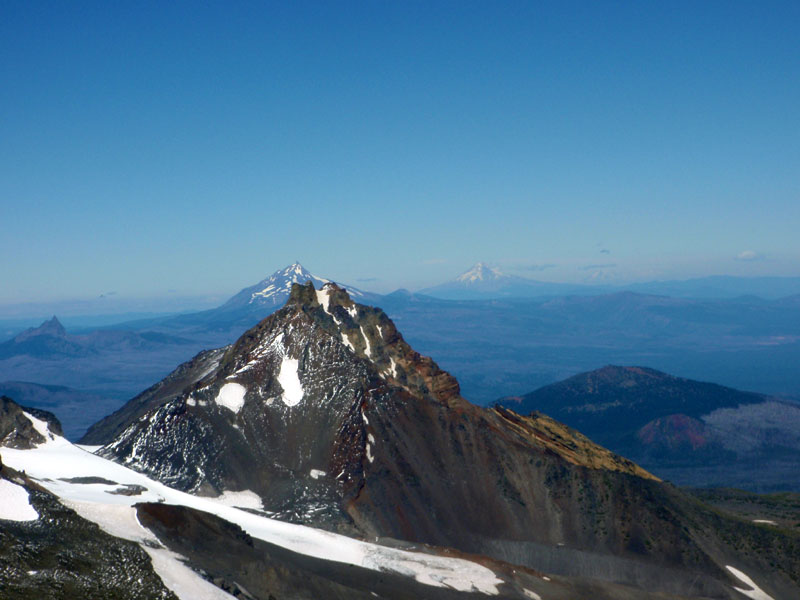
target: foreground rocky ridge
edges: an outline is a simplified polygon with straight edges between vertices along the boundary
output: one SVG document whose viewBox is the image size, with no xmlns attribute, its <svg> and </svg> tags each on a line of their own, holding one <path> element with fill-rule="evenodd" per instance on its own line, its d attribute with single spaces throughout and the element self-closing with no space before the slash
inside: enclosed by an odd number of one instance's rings
<svg viewBox="0 0 800 600">
<path fill-rule="evenodd" d="M 311 284 L 294 286 L 286 306 L 254 327 L 231 346 L 217 351 L 218 365 L 205 372 L 190 364 L 169 378 L 169 394 L 154 392 L 122 409 L 134 418 L 118 420 L 101 453 L 177 488 L 201 494 L 248 491 L 258 494 L 266 511 L 281 518 L 361 536 L 387 537 L 451 547 L 536 568 L 546 562 L 549 572 L 592 577 L 683 596 L 736 597 L 726 565 L 741 561 L 776 589 L 793 589 L 800 577 L 796 538 L 766 541 L 758 528 L 740 529 L 738 522 L 706 512 L 700 505 L 636 466 L 543 415 L 524 417 L 505 409 L 480 409 L 461 398 L 457 381 L 429 359 L 414 352 L 382 311 L 353 303 L 345 291 L 330 283 L 318 292 Z M 777 542 L 778 555 L 766 556 Z"/>
<path fill-rule="evenodd" d="M 136 600 L 144 598 L 167 600 L 178 600 L 177 596 L 165 587 L 158 575 L 154 572 L 150 558 L 137 544 L 111 536 L 64 505 L 55 497 L 25 475 L 0 464 L 0 484 L 19 486 L 28 494 L 30 504 L 38 518 L 21 521 L 0 518 L 0 589 L 3 600 L 54 600 L 68 598 L 90 598 L 100 600 Z"/>
</svg>

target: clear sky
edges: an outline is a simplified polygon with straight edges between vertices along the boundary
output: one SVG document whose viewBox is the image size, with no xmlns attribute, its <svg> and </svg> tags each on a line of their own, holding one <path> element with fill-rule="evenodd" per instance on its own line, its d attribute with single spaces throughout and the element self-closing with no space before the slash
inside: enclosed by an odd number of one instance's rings
<svg viewBox="0 0 800 600">
<path fill-rule="evenodd" d="M 331 2 L 309 3 L 26 2 L 7 0 L 0 9 L 0 303 L 92 297 L 112 291 L 121 296 L 228 295 L 297 259 L 315 273 L 377 291 L 439 283 L 483 260 L 514 273 L 552 281 L 672 279 L 715 274 L 800 275 L 800 2 Z"/>
</svg>

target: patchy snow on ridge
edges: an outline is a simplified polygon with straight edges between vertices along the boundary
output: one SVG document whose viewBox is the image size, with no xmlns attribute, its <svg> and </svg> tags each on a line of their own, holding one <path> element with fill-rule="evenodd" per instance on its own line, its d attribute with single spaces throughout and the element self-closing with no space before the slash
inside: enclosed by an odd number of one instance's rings
<svg viewBox="0 0 800 600">
<path fill-rule="evenodd" d="M 746 596 L 755 600 L 774 600 L 772 597 L 759 588 L 751 578 L 741 571 L 727 564 L 726 568 L 738 579 L 753 589 L 748 590 L 734 586 L 734 589 Z"/>
<path fill-rule="evenodd" d="M 237 383 L 226 383 L 219 391 L 215 401 L 217 404 L 226 408 L 237 414 L 244 405 L 244 398 L 246 391 L 245 387 Z"/>
<path fill-rule="evenodd" d="M 284 356 L 282 360 L 277 378 L 283 390 L 282 399 L 285 404 L 290 407 L 299 404 L 303 397 L 304 391 L 298 375 L 298 360 Z"/>
<path fill-rule="evenodd" d="M 17 470 L 24 470 L 32 478 L 75 508 L 82 516 L 115 531 L 115 535 L 130 535 L 138 540 L 147 539 L 150 533 L 137 525 L 133 505 L 139 502 L 165 502 L 204 511 L 236 524 L 251 536 L 301 554 L 324 560 L 360 566 L 371 570 L 389 572 L 413 578 L 422 584 L 495 595 L 499 594 L 498 587 L 502 582 L 491 569 L 470 560 L 431 555 L 387 547 L 300 525 L 278 521 L 217 502 L 213 499 L 196 496 L 170 488 L 122 465 L 77 448 L 61 436 L 56 436 L 54 441 L 29 450 L 3 448 L 3 462 Z M 229 600 L 230 596 L 212 595 L 223 593 L 180 563 L 178 556 L 165 549 L 150 549 L 143 543 L 144 549 L 150 553 L 161 579 L 183 599 L 198 600 L 208 598 Z M 140 485 L 146 490 L 137 496 L 106 493 L 124 485 Z M 81 484 L 73 482 L 75 477 L 101 477 L 116 483 L 112 484 Z M 211 586 L 200 592 L 188 592 L 184 586 L 204 584 Z M 169 570 L 163 569 L 161 559 L 168 562 Z"/>
<path fill-rule="evenodd" d="M 39 514 L 30 503 L 28 491 L 23 487 L 8 480 L 4 479 L 0 479 L 0 520 L 23 521 L 30 521 L 39 519 Z"/>
</svg>

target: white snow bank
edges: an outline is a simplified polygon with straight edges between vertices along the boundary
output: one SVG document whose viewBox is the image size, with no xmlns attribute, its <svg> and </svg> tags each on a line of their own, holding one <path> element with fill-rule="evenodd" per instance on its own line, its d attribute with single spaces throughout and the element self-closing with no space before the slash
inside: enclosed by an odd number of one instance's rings
<svg viewBox="0 0 800 600">
<path fill-rule="evenodd" d="M 212 499 L 195 496 L 172 489 L 124 466 L 79 449 L 59 435 L 53 442 L 28 450 L 3 448 L 3 462 L 12 468 L 22 470 L 56 495 L 68 501 L 81 501 L 93 504 L 94 509 L 82 508 L 84 517 L 103 521 L 109 528 L 118 526 L 120 533 L 133 534 L 132 523 L 129 517 L 114 511 L 114 506 L 130 507 L 137 502 L 163 502 L 184 506 L 211 513 L 238 525 L 251 536 L 293 551 L 316 558 L 409 576 L 424 584 L 452 588 L 462 591 L 474 590 L 488 594 L 499 594 L 497 587 L 502 582 L 490 569 L 468 560 L 430 555 L 386 547 L 295 524 L 278 521 L 219 503 Z M 117 482 L 113 485 L 71 483 L 62 479 L 90 476 L 100 477 Z M 142 494 L 131 496 L 107 493 L 123 485 L 140 485 L 147 489 Z M 200 594 L 191 598 L 195 600 L 214 596 Z M 164 574 L 165 582 L 171 576 Z M 146 536 L 146 531 L 136 535 Z"/>
<path fill-rule="evenodd" d="M 320 290 L 316 290 L 316 295 L 318 302 L 322 305 L 325 312 L 330 313 L 329 306 L 330 302 L 330 298 L 329 294 L 330 290 L 328 288 L 324 288 Z"/>
<path fill-rule="evenodd" d="M 149 546 L 143 545 L 143 549 L 150 555 L 154 569 L 168 589 L 172 590 L 180 600 L 230 600 L 234 597 L 201 577 L 200 575 L 184 564 L 181 556 L 167 549 L 161 548 L 153 548 Z"/>
<path fill-rule="evenodd" d="M 238 414 L 244 404 L 244 398 L 246 391 L 245 387 L 237 383 L 226 383 L 219 391 L 214 401 L 219 405 L 229 409 L 233 412 Z"/>
<path fill-rule="evenodd" d="M 741 571 L 731 566 L 726 565 L 726 568 L 738 579 L 753 589 L 748 590 L 737 587 L 734 587 L 734 589 L 746 596 L 755 600 L 774 600 L 772 597 L 759 588 L 751 578 Z"/>
<path fill-rule="evenodd" d="M 260 496 L 251 490 L 235 491 L 226 490 L 220 496 L 208 499 L 226 506 L 233 506 L 243 508 L 247 508 L 259 510 L 263 510 L 263 504 Z"/>
<path fill-rule="evenodd" d="M 297 405 L 303 399 L 304 391 L 298 375 L 298 360 L 284 356 L 282 360 L 277 378 L 283 390 L 282 399 L 285 404 L 290 407 Z"/>
<path fill-rule="evenodd" d="M 32 521 L 39 518 L 39 514 L 30 503 L 28 491 L 23 487 L 8 480 L 4 479 L 0 479 L 0 519 L 15 521 Z"/>
<path fill-rule="evenodd" d="M 318 301 L 322 306 L 324 311 L 331 316 L 334 321 L 337 325 L 341 325 L 341 321 L 331 312 L 330 307 L 330 295 L 331 289 L 323 287 L 321 290 L 317 290 L 316 294 Z"/>
<path fill-rule="evenodd" d="M 326 471 L 315 469 L 311 469 L 310 472 L 310 476 L 314 479 L 318 479 L 319 477 L 323 477 L 327 475 Z"/>
<path fill-rule="evenodd" d="M 776 522 L 772 520 L 760 519 L 755 519 L 751 522 L 758 524 L 766 524 L 774 526 L 778 526 Z"/>
</svg>

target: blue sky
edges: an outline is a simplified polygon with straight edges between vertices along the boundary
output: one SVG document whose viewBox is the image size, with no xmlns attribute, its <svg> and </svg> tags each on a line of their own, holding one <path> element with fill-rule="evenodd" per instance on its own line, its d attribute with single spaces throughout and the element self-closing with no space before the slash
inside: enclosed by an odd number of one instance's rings
<svg viewBox="0 0 800 600">
<path fill-rule="evenodd" d="M 102 3 L 6 2 L 0 7 L 0 304 L 91 297 L 110 291 L 124 297 L 228 295 L 295 260 L 324 276 L 383 291 L 402 286 L 412 289 L 449 279 L 481 259 L 509 272 L 554 281 L 675 279 L 713 274 L 800 275 L 800 2 L 582 2 Z"/>
</svg>

